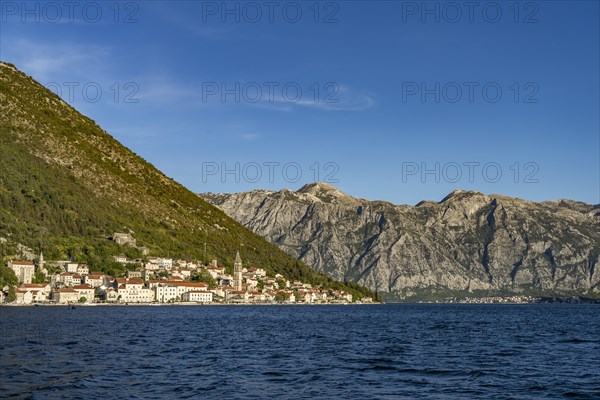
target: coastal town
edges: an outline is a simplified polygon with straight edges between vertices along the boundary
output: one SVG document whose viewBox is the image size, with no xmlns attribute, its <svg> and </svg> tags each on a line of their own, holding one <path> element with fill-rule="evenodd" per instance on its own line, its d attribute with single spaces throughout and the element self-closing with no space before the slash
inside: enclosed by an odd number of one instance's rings
<svg viewBox="0 0 600 400">
<path fill-rule="evenodd" d="M 160 257 L 146 257 L 142 259 L 129 259 L 123 255 L 114 256 L 114 261 L 128 267 L 125 276 L 110 276 L 102 272 L 93 271 L 86 265 L 67 260 L 57 261 L 45 261 L 42 253 L 34 260 L 8 260 L 7 265 L 15 274 L 20 283 L 17 287 L 6 286 L 0 289 L 0 304 L 21 305 L 76 305 L 112 304 L 119 305 L 163 304 L 341 304 L 354 302 L 369 303 L 374 301 L 369 297 L 356 299 L 346 291 L 314 287 L 310 284 L 296 280 L 290 280 L 280 274 L 269 276 L 262 267 L 245 267 L 237 251 L 232 275 L 214 259 L 207 266 L 197 261 L 193 262 Z M 112 239 L 119 244 L 136 244 L 130 234 L 114 233 Z M 40 275 L 45 276 L 44 282 L 34 283 L 35 277 Z M 49 270 L 51 264 L 53 273 Z"/>
</svg>

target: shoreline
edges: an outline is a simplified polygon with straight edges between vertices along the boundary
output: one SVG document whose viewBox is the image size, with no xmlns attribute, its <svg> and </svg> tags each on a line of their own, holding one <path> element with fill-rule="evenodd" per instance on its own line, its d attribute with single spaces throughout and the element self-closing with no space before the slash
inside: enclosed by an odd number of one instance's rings
<svg viewBox="0 0 600 400">
<path fill-rule="evenodd" d="M 386 304 L 384 303 L 303 303 L 299 304 L 291 303 L 221 303 L 176 303 L 172 304 L 160 303 L 143 303 L 121 304 L 96 303 L 90 304 L 57 304 L 35 303 L 33 304 L 0 304 L 0 307 L 101 307 L 105 306 L 110 307 L 137 307 L 142 306 L 146 307 L 179 306 L 320 306 L 333 305 L 337 306 L 358 305 L 371 305 Z"/>
<path fill-rule="evenodd" d="M 257 306 L 261 307 L 272 306 L 362 306 L 389 305 L 438 305 L 442 306 L 451 305 L 476 305 L 480 306 L 484 305 L 518 305 L 522 306 L 531 305 L 600 305 L 600 300 L 591 299 L 587 301 L 572 302 L 566 301 L 557 301 L 551 302 L 547 301 L 529 302 L 525 303 L 521 302 L 504 302 L 500 303 L 480 302 L 482 303 L 466 302 L 462 303 L 456 302 L 387 302 L 373 303 L 303 303 L 299 304 L 291 303 L 191 303 L 177 303 L 173 304 L 155 303 L 112 304 L 101 303 L 89 304 L 47 304 L 43 303 L 27 304 L 0 304 L 0 308 L 5 307 L 64 307 L 68 308 L 91 307 L 175 307 L 188 306 L 209 307 L 232 306 Z"/>
</svg>

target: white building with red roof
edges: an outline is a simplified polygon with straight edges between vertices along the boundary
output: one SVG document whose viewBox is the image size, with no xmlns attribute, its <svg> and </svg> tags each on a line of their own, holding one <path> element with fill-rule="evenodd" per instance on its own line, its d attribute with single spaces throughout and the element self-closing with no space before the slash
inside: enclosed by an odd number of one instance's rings
<svg viewBox="0 0 600 400">
<path fill-rule="evenodd" d="M 77 303 L 79 300 L 79 292 L 71 288 L 64 288 L 62 289 L 57 289 L 53 290 L 52 295 L 52 300 L 59 304 L 66 304 Z"/>
<path fill-rule="evenodd" d="M 250 298 L 250 294 L 248 293 L 249 292 L 236 290 L 226 291 L 226 300 L 227 302 L 236 303 L 248 303 Z"/>
<path fill-rule="evenodd" d="M 21 289 L 16 289 L 15 292 L 16 298 L 14 303 L 17 304 L 32 304 L 33 302 L 33 295 L 32 291 L 25 290 Z"/>
<path fill-rule="evenodd" d="M 186 302 L 209 303 L 213 301 L 213 293 L 208 291 L 194 290 L 183 293 L 182 298 L 183 301 Z"/>
<path fill-rule="evenodd" d="M 224 275 L 225 273 L 225 268 L 221 267 L 213 266 L 209 266 L 205 268 L 215 280 L 216 279 L 219 277 Z"/>
<path fill-rule="evenodd" d="M 208 284 L 201 282 L 197 283 L 186 281 L 161 281 L 155 284 L 154 285 L 151 280 L 151 284 L 154 289 L 156 301 L 165 303 L 166 302 L 179 301 L 183 300 L 183 294 L 190 291 L 201 291 L 208 292 Z"/>
<path fill-rule="evenodd" d="M 76 273 L 80 275 L 85 275 L 89 274 L 89 267 L 85 264 L 79 264 L 77 268 Z"/>
<path fill-rule="evenodd" d="M 51 293 L 51 288 L 50 284 L 44 283 L 42 284 L 25 284 L 20 287 L 19 290 L 23 290 L 32 292 L 32 302 L 44 302 L 48 301 Z"/>
<path fill-rule="evenodd" d="M 55 275 L 52 278 L 53 284 L 57 284 L 59 283 L 63 285 L 64 286 L 71 287 L 69 286 L 77 285 L 81 283 L 81 276 L 77 274 L 66 272 L 62 272 L 61 274 Z"/>
<path fill-rule="evenodd" d="M 19 280 L 19 282 L 25 284 L 31 284 L 35 274 L 35 268 L 33 263 L 29 261 L 18 261 L 12 260 L 8 262 L 8 267 L 12 269 Z"/>
<path fill-rule="evenodd" d="M 113 286 L 116 287 L 119 301 L 127 303 L 149 303 L 155 301 L 154 291 L 150 288 L 145 286 L 143 279 L 139 278 L 115 278 L 113 282 Z"/>
<path fill-rule="evenodd" d="M 105 275 L 106 274 L 93 272 L 88 275 L 84 276 L 83 282 L 89 285 L 94 288 L 99 287 L 108 283 Z"/>
<path fill-rule="evenodd" d="M 85 303 L 93 303 L 94 301 L 95 296 L 95 292 L 94 288 L 87 284 L 83 284 L 79 285 L 76 285 L 71 288 L 78 292 L 78 301 L 82 298 L 86 299 Z"/>
<path fill-rule="evenodd" d="M 64 268 L 66 272 L 71 273 L 77 273 L 77 268 L 78 270 L 79 264 L 77 263 L 71 262 L 67 262 L 64 264 Z"/>
</svg>

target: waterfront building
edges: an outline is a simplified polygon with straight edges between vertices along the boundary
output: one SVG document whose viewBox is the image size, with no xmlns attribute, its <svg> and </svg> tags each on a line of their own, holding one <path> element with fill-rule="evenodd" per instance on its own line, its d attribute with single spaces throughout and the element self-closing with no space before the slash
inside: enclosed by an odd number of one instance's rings
<svg viewBox="0 0 600 400">
<path fill-rule="evenodd" d="M 78 301 L 82 298 L 86 298 L 85 302 L 88 303 L 92 303 L 94 302 L 95 292 L 94 288 L 87 284 L 80 284 L 82 285 L 77 285 L 72 288 L 74 290 L 78 293 L 77 300 Z"/>
<path fill-rule="evenodd" d="M 32 292 L 32 300 L 35 302 L 42 302 L 48 300 L 51 292 L 51 288 L 50 284 L 45 283 L 41 284 L 24 284 L 18 289 Z"/>
<path fill-rule="evenodd" d="M 202 282 L 196 283 L 185 281 L 150 281 L 150 287 L 154 289 L 155 297 L 156 301 L 164 303 L 166 302 L 183 301 L 183 294 L 189 291 L 201 291 L 205 292 L 208 291 L 208 285 Z"/>
<path fill-rule="evenodd" d="M 213 292 L 194 290 L 194 291 L 190 291 L 183 293 L 182 298 L 183 302 L 190 302 L 209 303 L 213 301 Z"/>
<path fill-rule="evenodd" d="M 130 278 L 132 279 L 127 279 L 125 283 L 119 285 L 117 290 L 120 302 L 133 303 L 146 303 L 153 302 L 155 299 L 154 291 L 144 285 L 144 281 L 140 278 Z"/>
<path fill-rule="evenodd" d="M 53 290 L 52 295 L 52 300 L 59 304 L 64 304 L 77 303 L 79 299 L 79 292 L 72 288 L 64 288 L 62 289 L 57 289 Z"/>
</svg>

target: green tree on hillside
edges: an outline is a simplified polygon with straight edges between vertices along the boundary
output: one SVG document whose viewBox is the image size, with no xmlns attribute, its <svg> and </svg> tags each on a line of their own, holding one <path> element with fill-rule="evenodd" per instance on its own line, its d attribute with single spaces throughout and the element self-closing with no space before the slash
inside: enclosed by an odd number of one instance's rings
<svg viewBox="0 0 600 400">
<path fill-rule="evenodd" d="M 5 286 L 8 285 L 17 285 L 19 282 L 13 270 L 7 266 L 3 265 L 0 265 L 0 289 Z"/>
<path fill-rule="evenodd" d="M 275 301 L 278 302 L 284 302 L 288 300 L 289 296 L 284 292 L 278 292 L 275 297 Z"/>
<path fill-rule="evenodd" d="M 8 302 L 14 302 L 16 299 L 16 294 L 15 287 L 11 285 L 9 288 L 8 295 L 8 299 L 7 297 Z"/>
<path fill-rule="evenodd" d="M 36 270 L 35 273 L 34 279 L 33 279 L 32 283 L 39 284 L 45 283 L 47 282 L 47 278 L 46 275 L 41 272 Z"/>
<path fill-rule="evenodd" d="M 203 269 L 201 269 L 193 272 L 191 277 L 191 281 L 194 282 L 204 282 L 206 283 L 212 288 L 216 287 L 216 282 L 215 280 L 209 272 Z"/>
</svg>

